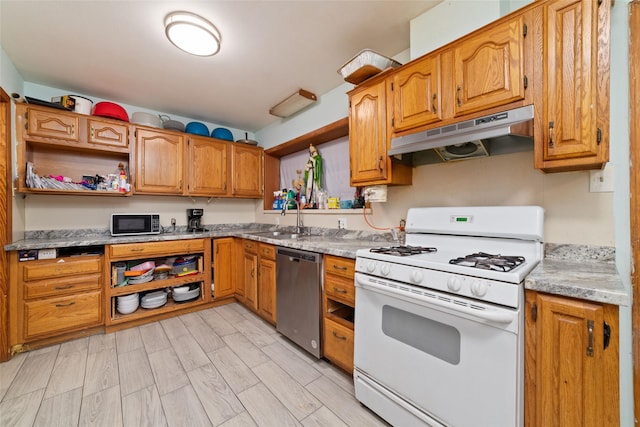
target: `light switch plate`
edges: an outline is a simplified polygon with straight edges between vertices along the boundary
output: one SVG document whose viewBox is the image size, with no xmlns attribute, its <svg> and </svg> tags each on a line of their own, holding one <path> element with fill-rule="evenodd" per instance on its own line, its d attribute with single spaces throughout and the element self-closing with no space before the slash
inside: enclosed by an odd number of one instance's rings
<svg viewBox="0 0 640 427">
<path fill-rule="evenodd" d="M 593 193 L 596 192 L 614 192 L 614 177 L 613 166 L 607 164 L 604 169 L 591 171 L 590 170 L 589 191 Z"/>
</svg>

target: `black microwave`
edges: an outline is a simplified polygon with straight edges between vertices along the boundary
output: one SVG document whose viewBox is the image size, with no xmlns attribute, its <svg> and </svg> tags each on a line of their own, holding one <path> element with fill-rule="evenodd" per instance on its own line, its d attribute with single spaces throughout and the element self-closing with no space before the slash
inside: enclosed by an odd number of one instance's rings
<svg viewBox="0 0 640 427">
<path fill-rule="evenodd" d="M 148 234 L 160 234 L 160 225 L 159 214 L 130 214 L 112 214 L 111 217 L 110 231 L 112 236 L 122 236 Z"/>
</svg>

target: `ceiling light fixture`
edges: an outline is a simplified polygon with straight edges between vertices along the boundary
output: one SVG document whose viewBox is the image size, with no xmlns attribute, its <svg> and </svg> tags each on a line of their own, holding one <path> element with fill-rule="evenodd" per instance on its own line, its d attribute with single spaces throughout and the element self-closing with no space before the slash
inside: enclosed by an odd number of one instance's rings
<svg viewBox="0 0 640 427">
<path fill-rule="evenodd" d="M 199 56 L 211 56 L 216 54 L 220 49 L 221 37 L 220 33 L 212 23 L 205 19 L 193 13 L 180 11 L 171 13 L 165 18 L 165 32 L 168 39 L 178 48 L 188 53 Z"/>
<path fill-rule="evenodd" d="M 270 109 L 269 113 L 277 117 L 286 118 L 290 116 L 317 101 L 316 95 L 303 89 L 301 89 L 296 92 Z"/>
</svg>

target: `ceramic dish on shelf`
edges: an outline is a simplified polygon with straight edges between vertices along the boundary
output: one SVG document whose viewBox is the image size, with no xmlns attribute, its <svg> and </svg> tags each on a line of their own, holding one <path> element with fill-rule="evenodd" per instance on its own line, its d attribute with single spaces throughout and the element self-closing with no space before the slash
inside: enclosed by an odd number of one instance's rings
<svg viewBox="0 0 640 427">
<path fill-rule="evenodd" d="M 183 302 L 185 302 L 193 300 L 199 297 L 200 293 L 200 289 L 198 285 L 194 289 L 190 289 L 185 292 L 173 293 L 172 296 L 173 300 L 178 303 Z"/>
</svg>

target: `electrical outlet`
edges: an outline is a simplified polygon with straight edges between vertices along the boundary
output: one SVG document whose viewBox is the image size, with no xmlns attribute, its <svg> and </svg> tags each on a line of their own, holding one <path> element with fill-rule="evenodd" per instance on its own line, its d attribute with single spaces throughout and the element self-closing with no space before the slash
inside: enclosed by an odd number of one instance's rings
<svg viewBox="0 0 640 427">
<path fill-rule="evenodd" d="M 174 226 L 176 225 L 176 220 L 175 218 L 171 218 L 171 225 Z"/>
<path fill-rule="evenodd" d="M 347 227 L 347 222 L 346 218 L 338 218 L 338 228 L 341 229 L 346 229 Z"/>
<path fill-rule="evenodd" d="M 590 171 L 589 191 L 593 193 L 594 192 L 614 192 L 614 177 L 613 168 L 609 163 L 604 169 L 600 170 Z"/>
</svg>

